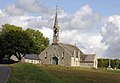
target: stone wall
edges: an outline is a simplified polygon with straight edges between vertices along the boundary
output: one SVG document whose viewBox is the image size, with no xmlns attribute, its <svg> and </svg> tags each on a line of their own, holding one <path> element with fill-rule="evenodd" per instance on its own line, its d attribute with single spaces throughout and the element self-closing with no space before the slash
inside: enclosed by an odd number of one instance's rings
<svg viewBox="0 0 120 83">
<path fill-rule="evenodd" d="M 80 67 L 85 68 L 94 68 L 94 63 L 80 63 Z"/>
</svg>

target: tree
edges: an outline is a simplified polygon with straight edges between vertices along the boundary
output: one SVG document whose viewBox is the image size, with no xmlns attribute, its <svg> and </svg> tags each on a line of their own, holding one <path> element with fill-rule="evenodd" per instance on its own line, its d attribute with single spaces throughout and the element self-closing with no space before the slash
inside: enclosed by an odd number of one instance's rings
<svg viewBox="0 0 120 83">
<path fill-rule="evenodd" d="M 98 67 L 107 68 L 109 65 L 109 60 L 107 59 L 98 59 Z"/>
<path fill-rule="evenodd" d="M 38 54 L 42 52 L 49 44 L 49 42 L 48 38 L 45 38 L 42 33 L 37 30 L 38 31 L 29 28 L 26 30 L 22 30 L 22 27 L 14 26 L 16 25 L 4 24 L 6 25 L 2 25 L 2 28 L 0 34 L 0 46 L 1 44 L 0 49 L 0 58 L 2 58 L 7 55 L 10 61 L 10 57 L 13 55 L 17 57 L 19 61 L 26 55 L 24 54 L 28 54 L 33 53 Z"/>
<path fill-rule="evenodd" d="M 109 59 L 98 59 L 98 67 L 107 68 L 109 65 Z M 110 59 L 110 66 L 113 68 L 119 68 L 120 70 L 120 60 L 118 59 Z"/>
<path fill-rule="evenodd" d="M 119 59 L 116 59 L 112 60 L 112 67 L 114 68 L 118 68 L 120 63 L 120 60 Z"/>
<path fill-rule="evenodd" d="M 1 42 L 2 35 L 1 37 L 2 34 L 0 30 L 0 62 L 1 62 L 3 57 L 4 57 L 2 53 L 1 45 L 2 41 Z"/>
<path fill-rule="evenodd" d="M 1 33 L 1 37 L 0 42 L 1 46 L 0 49 L 2 53 L 2 55 L 8 55 L 9 60 L 11 56 L 14 55 L 18 58 L 19 62 L 21 60 L 22 56 L 23 54 L 23 56 L 28 53 L 31 53 L 32 47 L 34 47 L 34 43 L 28 34 L 24 31 L 23 31 L 21 27 L 13 26 L 15 25 L 6 24 L 1 26 L 4 28 L 2 28 Z"/>
<path fill-rule="evenodd" d="M 26 30 L 27 34 L 31 37 L 34 42 L 35 46 L 33 49 L 33 52 L 36 54 L 40 54 L 47 46 L 48 48 L 49 42 L 48 38 L 44 37 L 42 33 L 37 30 L 34 30 L 29 28 L 27 29 Z"/>
</svg>

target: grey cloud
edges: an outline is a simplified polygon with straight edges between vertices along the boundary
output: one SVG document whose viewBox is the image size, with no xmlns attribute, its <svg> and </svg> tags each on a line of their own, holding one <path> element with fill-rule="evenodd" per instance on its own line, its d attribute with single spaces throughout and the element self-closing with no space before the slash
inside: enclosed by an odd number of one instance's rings
<svg viewBox="0 0 120 83">
<path fill-rule="evenodd" d="M 27 13 L 27 14 L 32 13 L 45 14 L 53 14 L 54 13 L 54 9 L 52 8 L 48 8 L 42 5 L 42 0 L 30 0 L 32 1 L 28 0 L 17 0 L 16 3 L 13 4 L 8 6 L 5 10 L 6 13 L 12 15 L 23 15 Z"/>
<path fill-rule="evenodd" d="M 25 14 L 25 13 L 22 9 L 18 8 L 17 8 L 15 4 L 9 6 L 5 9 L 5 13 L 11 16 L 12 14 L 12 16 L 16 15 L 20 16 Z"/>
<path fill-rule="evenodd" d="M 47 18 L 49 19 L 42 18 L 42 17 L 38 19 L 38 17 L 34 18 L 32 18 L 31 20 L 31 18 L 27 20 L 28 24 L 28 27 L 36 28 L 41 29 L 43 27 L 50 28 L 54 28 L 52 27 L 53 25 L 53 18 Z"/>
<path fill-rule="evenodd" d="M 47 10 L 48 10 L 48 9 L 42 6 L 42 0 L 30 0 L 32 1 L 28 0 L 17 0 L 16 4 L 15 4 L 17 8 L 24 10 L 24 11 L 36 13 L 39 12 L 43 12 Z"/>
<path fill-rule="evenodd" d="M 111 22 L 107 22 L 103 28 L 102 29 L 101 35 L 103 38 L 101 42 L 105 44 L 107 47 L 107 48 L 103 54 L 105 57 L 116 58 L 120 58 L 120 32 L 119 27 L 120 29 L 119 25 L 115 25 L 113 22 L 115 21 Z"/>
</svg>

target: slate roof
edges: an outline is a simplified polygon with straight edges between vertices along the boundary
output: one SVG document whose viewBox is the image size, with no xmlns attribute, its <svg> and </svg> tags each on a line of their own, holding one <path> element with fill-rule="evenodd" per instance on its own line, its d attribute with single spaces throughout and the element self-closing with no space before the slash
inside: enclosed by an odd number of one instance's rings
<svg viewBox="0 0 120 83">
<path fill-rule="evenodd" d="M 96 54 L 82 54 L 80 58 L 81 58 L 81 61 L 94 61 L 95 55 Z"/>
<path fill-rule="evenodd" d="M 82 55 L 84 53 L 75 46 L 70 44 L 66 44 L 60 43 L 58 44 L 65 49 L 72 55 L 73 55 L 73 51 L 75 50 L 76 51 L 76 55 L 77 55 L 79 51 Z"/>
<path fill-rule="evenodd" d="M 40 60 L 37 54 L 27 54 L 23 57 L 26 59 L 39 60 Z"/>
</svg>

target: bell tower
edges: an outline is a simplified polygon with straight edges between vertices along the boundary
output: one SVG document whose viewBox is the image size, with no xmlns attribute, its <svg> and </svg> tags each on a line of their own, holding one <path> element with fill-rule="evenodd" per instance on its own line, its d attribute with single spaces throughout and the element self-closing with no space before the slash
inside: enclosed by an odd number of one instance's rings
<svg viewBox="0 0 120 83">
<path fill-rule="evenodd" d="M 51 44 L 58 44 L 59 40 L 59 29 L 58 22 L 57 9 L 57 5 L 56 8 L 55 20 L 53 28 L 53 43 Z"/>
</svg>

